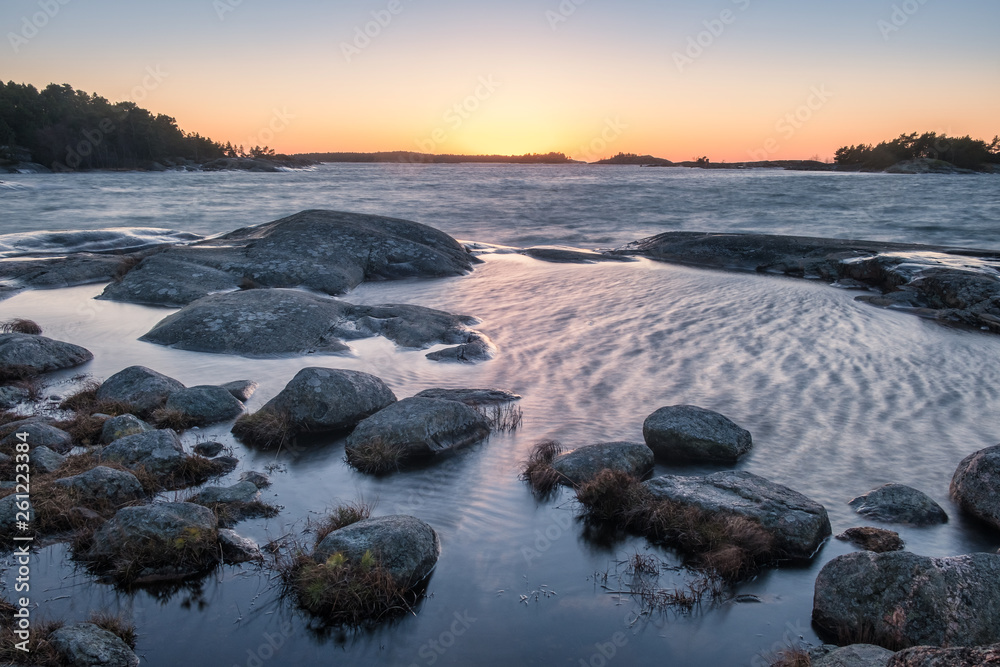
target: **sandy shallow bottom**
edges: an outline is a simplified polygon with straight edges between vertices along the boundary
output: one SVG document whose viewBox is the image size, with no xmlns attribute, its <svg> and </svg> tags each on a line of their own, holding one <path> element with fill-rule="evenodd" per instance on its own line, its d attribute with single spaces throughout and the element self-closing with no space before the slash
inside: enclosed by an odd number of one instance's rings
<svg viewBox="0 0 1000 667">
<path fill-rule="evenodd" d="M 827 505 L 835 534 L 855 525 L 870 525 L 847 508 L 846 501 L 887 481 L 911 484 L 937 500 L 952 517 L 948 524 L 931 528 L 896 527 L 913 552 L 937 557 L 998 548 L 1000 537 L 962 518 L 947 496 L 950 477 L 963 456 L 1000 441 L 995 415 L 1000 407 L 1000 337 L 950 329 L 903 314 L 858 304 L 853 293 L 806 281 L 679 268 L 648 262 L 579 266 L 546 264 L 519 256 L 494 255 L 469 276 L 447 280 L 367 284 L 344 298 L 355 303 L 413 303 L 476 316 L 501 349 L 497 360 L 476 366 L 434 364 L 423 357 L 426 351 L 400 350 L 381 338 L 354 344 L 355 355 L 254 360 L 165 349 L 136 340 L 170 311 L 93 300 L 101 286 L 24 293 L 0 303 L 0 319 L 26 316 L 42 324 L 47 336 L 84 345 L 96 358 L 84 368 L 53 375 L 49 394 L 67 394 L 77 372 L 104 378 L 131 364 L 143 364 L 191 385 L 252 378 L 262 385 L 248 406 L 252 411 L 278 392 L 301 367 L 317 365 L 362 370 L 382 377 L 401 399 L 428 387 L 502 387 L 523 394 L 524 426 L 426 468 L 377 479 L 357 474 L 343 462 L 343 440 L 331 439 L 278 455 L 249 450 L 229 437 L 227 425 L 187 432 L 186 445 L 213 438 L 233 447 L 244 471 L 278 464 L 264 498 L 285 508 L 276 519 L 243 522 L 236 530 L 262 543 L 302 529 L 306 520 L 339 501 L 378 500 L 377 514 L 410 513 L 430 523 L 440 534 L 444 552 L 417 614 L 365 633 L 323 632 L 279 598 L 276 578 L 253 567 L 224 567 L 202 581 L 174 592 L 125 594 L 97 582 L 67 559 L 65 545 L 54 545 L 37 552 L 32 584 L 41 617 L 80 620 L 95 608 L 120 610 L 136 621 L 144 664 L 157 665 L 330 664 L 371 665 L 572 665 L 600 663 L 600 650 L 620 634 L 615 659 L 623 664 L 749 665 L 764 651 L 786 642 L 820 642 L 810 626 L 813 581 L 822 564 L 852 548 L 833 539 L 809 566 L 770 570 L 732 592 L 759 596 L 758 603 L 720 602 L 688 612 L 639 616 L 636 602 L 603 591 L 594 576 L 637 551 L 673 557 L 635 537 L 610 545 L 591 540 L 576 519 L 577 508 L 569 493 L 539 504 L 517 478 L 518 467 L 535 441 L 552 437 L 570 448 L 606 440 L 641 440 L 642 421 L 658 407 L 687 402 L 722 412 L 754 433 L 755 451 L 738 466 L 787 485 Z M 666 574 L 660 584 L 684 585 L 689 573 Z M 452 634 L 456 614 L 468 621 L 460 634 Z M 679 471 L 658 464 L 657 474 Z"/>
</svg>

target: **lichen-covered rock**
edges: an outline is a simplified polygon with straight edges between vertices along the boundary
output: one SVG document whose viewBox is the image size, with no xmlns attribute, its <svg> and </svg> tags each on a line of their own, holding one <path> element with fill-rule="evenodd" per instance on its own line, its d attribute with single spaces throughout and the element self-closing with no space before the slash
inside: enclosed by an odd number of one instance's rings
<svg viewBox="0 0 1000 667">
<path fill-rule="evenodd" d="M 0 366 L 28 368 L 37 373 L 41 373 L 76 367 L 93 359 L 92 353 L 82 347 L 36 335 L 17 333 L 2 333 L 0 337 Z"/>
<path fill-rule="evenodd" d="M 364 372 L 323 368 L 305 368 L 297 373 L 284 389 L 260 410 L 287 415 L 290 428 L 297 432 L 311 432 L 344 431 L 354 428 L 359 422 L 395 402 L 395 395 L 381 379 Z"/>
<path fill-rule="evenodd" d="M 965 458 L 958 467 L 953 477 L 950 488 L 952 496 L 964 510 L 995 527 L 1000 529 L 1000 444 L 977 452 Z"/>
<path fill-rule="evenodd" d="M 752 447 L 751 434 L 721 414 L 693 406 L 681 405 L 661 408 L 645 419 L 643 433 L 646 443 L 653 451 L 656 457 L 666 461 L 718 462 L 734 462 L 749 452 Z"/>
<path fill-rule="evenodd" d="M 603 470 L 608 469 L 624 472 L 640 479 L 654 467 L 654 456 L 652 450 L 643 443 L 622 442 L 610 442 L 581 447 L 570 452 L 559 455 L 551 463 L 552 468 L 560 474 L 560 482 L 569 485 L 579 485 L 590 481 Z"/>
<path fill-rule="evenodd" d="M 345 448 L 350 456 L 351 451 L 376 442 L 403 450 L 402 461 L 426 457 L 481 441 L 488 437 L 490 430 L 489 422 L 478 412 L 460 402 L 425 398 L 407 398 L 391 405 L 362 421 L 349 436 Z"/>
<path fill-rule="evenodd" d="M 911 487 L 899 484 L 886 484 L 850 501 L 849 505 L 858 513 L 874 520 L 923 526 L 947 522 L 947 515 L 940 505 L 924 493 Z"/>
<path fill-rule="evenodd" d="M 973 646 L 1000 642 L 1000 555 L 982 553 L 950 558 L 930 558 L 903 551 L 878 554 L 863 550 L 838 557 L 825 565 L 815 583 L 813 619 L 822 629 L 847 637 L 858 636 L 871 637 L 877 644 L 889 647 L 926 645 L 950 647 L 955 646 Z"/>
<path fill-rule="evenodd" d="M 942 648 L 927 646 L 914 647 L 896 653 L 887 663 L 887 667 L 1000 667 L 1000 643 L 987 646 L 951 648 Z"/>
<path fill-rule="evenodd" d="M 185 387 L 180 382 L 143 366 L 133 366 L 125 369 L 107 379 L 97 391 L 96 398 L 100 401 L 116 401 L 130 405 L 142 412 L 150 412 L 163 406 L 170 394 Z"/>
<path fill-rule="evenodd" d="M 222 387 L 206 385 L 180 389 L 171 393 L 165 404 L 165 409 L 178 411 L 194 422 L 200 424 L 212 424 L 232 419 L 243 413 L 244 409 L 243 404 L 228 391 Z"/>
<path fill-rule="evenodd" d="M 359 562 L 369 551 L 391 575 L 400 586 L 411 587 L 424 579 L 433 571 L 441 551 L 439 538 L 431 526 L 411 516 L 396 515 L 363 520 L 330 533 L 315 547 L 314 558 L 316 562 L 323 563 L 332 555 L 340 553 L 350 562 Z"/>
<path fill-rule="evenodd" d="M 709 513 L 743 516 L 758 523 L 772 536 L 779 556 L 795 559 L 810 559 L 832 532 L 826 508 L 811 499 L 789 488 L 748 472 L 720 472 L 706 476 L 683 477 L 679 476 L 665 476 L 652 479 L 644 483 L 654 498 L 694 507 Z"/>
<path fill-rule="evenodd" d="M 168 429 L 130 435 L 117 440 L 103 449 L 102 456 L 106 460 L 118 462 L 131 469 L 141 466 L 153 474 L 164 475 L 176 472 L 183 463 L 185 458 L 184 450 L 176 433 Z"/>
<path fill-rule="evenodd" d="M 9 449 L 15 447 L 18 443 L 27 442 L 31 448 L 43 446 L 60 453 L 64 453 L 72 449 L 73 445 L 72 435 L 49 424 L 38 421 L 33 422 L 23 423 L 0 441 L 0 446 Z M 18 438 L 18 434 L 28 433 L 26 438 Z"/>
<path fill-rule="evenodd" d="M 125 414 L 118 416 L 112 417 L 106 420 L 103 425 L 101 435 L 101 442 L 105 444 L 109 444 L 119 439 L 127 436 L 156 430 L 154 427 L 132 414 Z"/>
<path fill-rule="evenodd" d="M 854 527 L 837 536 L 837 539 L 847 541 L 864 550 L 880 553 L 902 550 L 905 545 L 897 532 L 871 527 Z"/>
<path fill-rule="evenodd" d="M 48 635 L 47 641 L 63 659 L 67 665 L 74 667 L 138 667 L 140 660 L 123 640 L 110 632 L 90 623 L 82 623 L 61 627 Z"/>
<path fill-rule="evenodd" d="M 89 501 L 102 500 L 109 500 L 113 502 L 120 503 L 144 496 L 144 490 L 141 484 L 135 476 L 128 472 L 103 466 L 98 466 L 88 471 L 69 477 L 57 480 L 55 484 L 69 488 L 79 496 Z"/>
<path fill-rule="evenodd" d="M 869 644 L 855 644 L 842 647 L 833 647 L 828 651 L 809 652 L 812 657 L 811 667 L 885 667 L 895 653 L 882 647 Z"/>
</svg>

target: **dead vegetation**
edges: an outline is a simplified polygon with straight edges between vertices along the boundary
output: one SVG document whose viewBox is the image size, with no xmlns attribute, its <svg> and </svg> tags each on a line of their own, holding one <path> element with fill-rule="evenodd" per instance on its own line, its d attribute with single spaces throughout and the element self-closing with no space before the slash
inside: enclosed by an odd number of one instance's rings
<svg viewBox="0 0 1000 667">
<path fill-rule="evenodd" d="M 279 449 L 289 443 L 293 436 L 290 417 L 286 413 L 275 410 L 266 410 L 262 409 L 254 413 L 241 416 L 232 427 L 232 433 L 247 445 L 261 449 Z"/>
<path fill-rule="evenodd" d="M 625 560 L 614 563 L 614 567 L 602 572 L 595 573 L 595 580 L 606 593 L 631 599 L 638 605 L 640 615 L 670 611 L 690 612 L 707 601 L 714 602 L 723 595 L 724 583 L 717 575 L 706 573 L 686 581 L 682 585 L 661 585 L 661 575 L 671 571 L 678 571 L 682 568 L 668 566 L 663 560 L 653 555 L 637 552 Z"/>
<path fill-rule="evenodd" d="M 92 380 L 88 380 L 74 393 L 64 399 L 59 406 L 61 410 L 72 411 L 85 416 L 96 414 L 105 414 L 111 416 L 118 416 L 126 414 L 135 414 L 141 417 L 132 405 L 119 401 L 98 400 L 96 395 L 102 383 Z"/>
<path fill-rule="evenodd" d="M 242 521 L 254 518 L 272 518 L 280 513 L 280 508 L 259 500 L 255 500 L 247 502 L 212 503 L 201 503 L 215 514 L 220 528 L 231 528 Z"/>
<path fill-rule="evenodd" d="M 769 667 L 811 667 L 812 661 L 808 652 L 800 648 L 786 648 L 774 654 L 763 656 Z"/>
<path fill-rule="evenodd" d="M 522 465 L 520 479 L 527 482 L 535 492 L 543 496 L 552 493 L 562 480 L 562 475 L 555 470 L 551 465 L 554 459 L 562 453 L 562 446 L 557 442 L 548 440 L 537 443 L 532 449 L 527 460 Z"/>
<path fill-rule="evenodd" d="M 476 405 L 470 406 L 483 416 L 489 423 L 491 431 L 500 433 L 507 432 L 512 432 L 518 429 L 521 425 L 523 421 L 523 412 L 520 407 L 513 403 L 503 403 L 505 404 L 482 405 Z"/>
<path fill-rule="evenodd" d="M 324 518 L 310 528 L 315 536 L 315 540 L 317 544 L 332 532 L 369 518 L 374 510 L 374 504 L 367 504 L 362 500 L 354 502 L 341 504 L 329 510 Z"/>
<path fill-rule="evenodd" d="M 383 438 L 375 437 L 346 451 L 345 459 L 347 463 L 362 473 L 381 475 L 399 471 L 406 458 L 406 446 Z"/>
<path fill-rule="evenodd" d="M 140 264 L 145 257 L 138 255 L 128 255 L 122 257 L 117 266 L 112 276 L 112 280 L 116 283 L 120 283 L 124 280 L 125 276 Z"/>
<path fill-rule="evenodd" d="M 42 335 L 42 329 L 38 324 L 31 320 L 20 318 L 16 318 L 0 323 L 0 334 L 5 333 L 17 333 L 33 335 Z"/>
</svg>

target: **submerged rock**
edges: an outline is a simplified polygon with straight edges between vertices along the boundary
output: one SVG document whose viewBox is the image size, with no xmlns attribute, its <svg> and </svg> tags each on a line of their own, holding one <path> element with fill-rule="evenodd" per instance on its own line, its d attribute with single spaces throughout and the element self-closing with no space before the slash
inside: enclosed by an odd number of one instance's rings
<svg viewBox="0 0 1000 667">
<path fill-rule="evenodd" d="M 632 258 L 620 255 L 607 254 L 598 252 L 567 248 L 538 246 L 524 249 L 521 253 L 537 260 L 555 263 L 589 264 L 603 262 L 622 262 L 637 261 Z"/>
<path fill-rule="evenodd" d="M 116 635 L 91 623 L 82 623 L 60 627 L 48 635 L 47 641 L 63 659 L 65 663 L 74 667 L 137 667 L 140 663 L 139 659 L 126 643 Z"/>
<path fill-rule="evenodd" d="M 608 469 L 624 472 L 640 479 L 654 467 L 654 456 L 652 450 L 643 443 L 621 442 L 610 442 L 581 447 L 573 451 L 559 455 L 550 464 L 561 476 L 560 483 L 572 485 L 580 485 L 590 481 L 603 470 Z"/>
<path fill-rule="evenodd" d="M 988 646 L 949 648 L 940 648 L 928 646 L 913 647 L 896 653 L 887 663 L 887 667 L 1000 667 L 1000 644 L 993 644 Z"/>
<path fill-rule="evenodd" d="M 721 414 L 694 406 L 680 405 L 661 408 L 646 418 L 643 427 L 643 434 L 647 444 L 657 457 L 667 461 L 734 462 L 749 452 L 752 446 L 751 434 Z"/>
<path fill-rule="evenodd" d="M 975 554 L 950 558 L 930 558 L 900 551 L 880 554 L 864 551 L 837 557 L 822 568 L 815 585 L 813 619 L 819 626 L 836 635 L 873 637 L 877 643 L 888 647 L 926 645 L 945 647 L 990 644 L 1000 641 L 1000 556 L 993 554 Z"/>
<path fill-rule="evenodd" d="M 150 412 L 163 406 L 170 394 L 186 387 L 178 381 L 143 366 L 131 366 L 117 373 L 106 380 L 97 391 L 96 398 L 100 401 L 115 401 L 127 404 L 142 412 Z"/>
<path fill-rule="evenodd" d="M 268 289 L 242 291 L 206 296 L 163 320 L 145 335 L 142 340 L 186 350 L 256 357 L 312 353 L 333 354 L 350 350 L 345 341 L 382 336 L 405 348 L 426 348 L 436 344 L 465 344 L 477 337 L 486 338 L 469 328 L 477 319 L 413 305 L 361 306 L 297 290 Z"/>
<path fill-rule="evenodd" d="M 455 389 L 431 388 L 420 392 L 413 397 L 420 398 L 427 398 L 458 401 L 470 406 L 475 406 L 505 403 L 521 400 L 521 396 L 510 391 L 499 389 Z"/>
<path fill-rule="evenodd" d="M 49 424 L 39 421 L 23 422 L 0 441 L 0 447 L 10 449 L 18 444 L 26 441 L 30 447 L 46 447 L 58 453 L 68 452 L 73 446 L 73 440 L 70 434 Z M 19 438 L 17 434 L 26 434 L 26 439 Z"/>
<path fill-rule="evenodd" d="M 117 440 L 103 449 L 102 457 L 110 461 L 118 462 L 131 469 L 141 466 L 151 473 L 159 475 L 167 475 L 177 471 L 186 459 L 180 440 L 174 431 L 166 429 L 131 435 Z"/>
<path fill-rule="evenodd" d="M 202 424 L 211 424 L 231 420 L 244 412 L 243 404 L 228 391 L 220 386 L 196 386 L 175 391 L 170 394 L 164 406 L 168 410 L 175 410 L 197 423 Z"/>
<path fill-rule="evenodd" d="M 182 306 L 215 292 L 237 288 L 241 283 L 273 288 L 301 287 L 332 295 L 342 294 L 366 280 L 390 280 L 414 277 L 441 277 L 461 275 L 471 270 L 474 260 L 463 247 L 447 234 L 418 223 L 372 215 L 316 210 L 309 210 L 270 223 L 241 229 L 219 237 L 185 246 L 172 248 L 146 259 L 126 275 L 121 282 L 110 284 L 100 298 L 138 303 Z"/>
<path fill-rule="evenodd" d="M 103 466 L 98 466 L 88 471 L 69 477 L 57 480 L 55 484 L 66 487 L 88 500 L 109 500 L 116 503 L 122 503 L 144 496 L 144 490 L 140 482 L 135 476 L 128 472 Z"/>
<path fill-rule="evenodd" d="M 698 508 L 709 513 L 727 514 L 742 516 L 757 522 L 772 536 L 780 556 L 793 559 L 809 559 L 813 557 L 826 538 L 831 535 L 831 525 L 825 508 L 807 497 L 786 487 L 748 472 L 727 472 L 703 476 L 692 477 L 666 476 L 655 478 L 644 483 L 655 499 L 669 501 Z"/>
<path fill-rule="evenodd" d="M 349 458 L 361 448 L 377 445 L 400 449 L 402 461 L 427 457 L 484 440 L 490 433 L 490 423 L 477 411 L 459 402 L 424 398 L 407 398 L 389 406 L 360 422 L 348 438 L 345 448 Z"/>
<path fill-rule="evenodd" d="M 902 550 L 905 545 L 898 533 L 878 528 L 868 527 L 851 528 L 836 537 L 838 539 L 848 541 L 861 549 L 878 553 Z"/>
<path fill-rule="evenodd" d="M 497 355 L 497 349 L 490 339 L 480 332 L 470 332 L 467 336 L 465 342 L 455 347 L 447 348 L 425 355 L 428 360 L 461 363 L 477 363 L 491 360 Z"/>
<path fill-rule="evenodd" d="M 36 373 L 44 373 L 79 366 L 93 359 L 92 353 L 84 348 L 76 345 L 54 340 L 38 335 L 15 333 L 0 333 L 0 367 L 18 367 L 31 370 Z"/>
<path fill-rule="evenodd" d="M 121 438 L 131 435 L 148 432 L 156 430 L 154 427 L 132 414 L 125 414 L 107 419 L 104 423 L 101 434 L 101 442 L 105 444 L 109 444 Z"/>
<path fill-rule="evenodd" d="M 213 458 L 219 454 L 224 450 L 224 446 L 220 443 L 216 442 L 202 442 L 195 445 L 194 452 L 199 455 L 209 458 Z"/>
<path fill-rule="evenodd" d="M 996 528 L 1000 528 L 1000 445 L 984 449 L 965 458 L 958 467 L 951 483 L 951 495 L 964 510 Z"/>
<path fill-rule="evenodd" d="M 333 432 L 351 430 L 361 421 L 396 401 L 395 395 L 379 377 L 356 371 L 313 367 L 300 370 L 279 394 L 261 408 L 261 412 L 271 412 L 287 415 L 290 428 L 297 432 Z"/>
<path fill-rule="evenodd" d="M 887 484 L 854 499 L 848 503 L 857 513 L 878 521 L 909 524 L 920 526 L 944 523 L 948 520 L 947 514 L 935 501 L 920 491 L 901 484 Z"/>
<path fill-rule="evenodd" d="M 431 526 L 411 516 L 396 515 L 363 520 L 330 533 L 317 546 L 313 556 L 316 563 L 324 563 L 334 554 L 341 553 L 349 562 L 358 563 L 369 551 L 392 576 L 399 586 L 412 587 L 430 575 L 436 564 L 441 551 L 439 538 Z"/>
<path fill-rule="evenodd" d="M 263 489 L 271 486 L 270 478 L 265 474 L 255 471 L 248 471 L 240 474 L 240 481 L 246 481 L 251 483 L 259 489 Z"/>
</svg>

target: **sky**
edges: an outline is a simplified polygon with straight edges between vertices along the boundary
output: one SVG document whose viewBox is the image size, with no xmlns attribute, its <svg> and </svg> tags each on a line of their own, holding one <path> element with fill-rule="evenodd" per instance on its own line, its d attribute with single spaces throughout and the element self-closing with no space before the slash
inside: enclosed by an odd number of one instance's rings
<svg viewBox="0 0 1000 667">
<path fill-rule="evenodd" d="M 118 101 L 128 100 L 175 118 L 182 129 L 239 145 L 268 145 L 280 152 L 417 150 L 430 153 L 505 154 L 558 151 L 590 162 L 625 151 L 680 161 L 705 155 L 713 161 L 831 158 L 840 145 L 877 142 L 905 132 L 934 131 L 990 139 L 1000 132 L 1000 38 L 1000 3 L 995 0 L 489 0 L 170 0 L 4 0 L 0 7 L 0 79 L 37 85 L 62 83 Z"/>
</svg>

